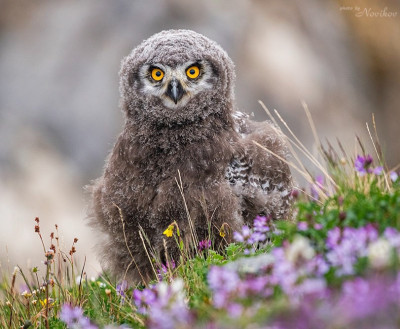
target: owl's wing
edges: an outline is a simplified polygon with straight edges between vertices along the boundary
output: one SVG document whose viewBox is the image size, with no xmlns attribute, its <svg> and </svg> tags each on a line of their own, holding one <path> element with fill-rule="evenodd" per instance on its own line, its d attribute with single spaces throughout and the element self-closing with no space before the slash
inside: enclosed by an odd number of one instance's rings
<svg viewBox="0 0 400 329">
<path fill-rule="evenodd" d="M 292 180 L 289 166 L 283 161 L 256 145 L 254 141 L 262 145 L 281 157 L 286 159 L 287 153 L 286 145 L 282 134 L 279 129 L 269 122 L 255 122 L 250 120 L 248 115 L 236 111 L 234 115 L 235 124 L 235 128 L 240 137 L 237 145 L 235 155 L 227 167 L 225 178 L 228 181 L 234 192 L 240 199 L 242 209 L 242 213 L 245 221 L 251 221 L 258 215 L 269 215 L 276 219 L 282 219 L 286 217 L 290 208 L 290 197 L 292 186 Z"/>
</svg>

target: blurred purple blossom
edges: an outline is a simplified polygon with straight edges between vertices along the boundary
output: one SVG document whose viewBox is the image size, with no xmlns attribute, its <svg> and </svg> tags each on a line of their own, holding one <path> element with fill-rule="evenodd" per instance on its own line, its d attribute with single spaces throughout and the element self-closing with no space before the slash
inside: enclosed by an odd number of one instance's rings
<svg viewBox="0 0 400 329">
<path fill-rule="evenodd" d="M 239 275 L 233 270 L 228 269 L 225 267 L 218 266 L 214 266 L 209 269 L 207 280 L 210 287 L 214 294 L 213 297 L 213 303 L 215 307 L 220 308 L 228 305 L 229 298 L 233 293 L 237 291 L 240 280 Z"/>
<path fill-rule="evenodd" d="M 68 304 L 64 304 L 61 309 L 60 315 L 60 319 L 66 324 L 68 328 L 79 329 L 98 329 L 97 325 L 92 324 L 88 318 L 83 315 L 83 310 L 79 307 L 77 306 L 73 307 L 72 305 Z"/>
<path fill-rule="evenodd" d="M 227 307 L 228 314 L 233 318 L 237 318 L 241 316 L 243 311 L 243 307 L 241 304 L 237 303 L 230 303 Z"/>
<path fill-rule="evenodd" d="M 381 175 L 383 171 L 383 167 L 381 166 L 377 166 L 379 167 L 375 167 L 372 172 L 376 175 Z"/>
<path fill-rule="evenodd" d="M 231 267 L 212 267 L 209 272 L 208 282 L 213 295 L 213 303 L 216 308 L 226 311 L 231 318 L 239 317 L 247 312 L 253 312 L 258 302 L 273 297 L 276 286 L 288 297 L 292 308 L 300 310 L 299 314 L 303 313 L 303 318 L 296 317 L 292 325 L 286 326 L 282 324 L 281 328 L 292 328 L 351 327 L 351 324 L 356 323 L 355 327 L 364 327 L 358 322 L 363 317 L 376 316 L 377 312 L 383 312 L 394 303 L 393 294 L 386 296 L 376 293 L 377 298 L 368 296 L 368 291 L 374 295 L 380 284 L 383 291 L 397 289 L 397 307 L 400 307 L 400 275 L 395 288 L 393 284 L 388 288 L 382 280 L 376 284 L 372 281 L 365 283 L 362 278 L 348 284 L 343 285 L 343 291 L 339 294 L 327 285 L 325 275 L 333 265 L 336 269 L 336 274 L 340 276 L 355 274 L 354 267 L 360 257 L 367 257 L 371 262 L 375 259 L 378 264 L 383 259 L 376 259 L 387 254 L 387 245 L 396 248 L 400 252 L 400 232 L 393 228 L 387 228 L 381 238 L 376 226 L 372 224 L 359 228 L 346 227 L 342 229 L 337 227 L 329 231 L 326 242 L 327 251 L 326 255 L 317 254 L 310 240 L 301 235 L 295 236 L 292 242 L 287 241 L 283 243 L 282 247 L 277 247 L 271 250 L 272 259 L 267 266 L 259 268 L 258 272 L 247 272 L 242 269 L 239 274 Z M 242 238 L 244 242 L 249 241 L 251 236 L 254 232 L 246 226 L 238 236 Z M 374 310 L 373 305 L 383 298 L 385 307 Z M 316 315 L 314 311 L 315 306 L 319 309 L 320 314 Z M 273 323 L 272 328 L 279 328 L 279 323 Z M 248 306 L 245 301 L 252 300 L 252 306 Z M 305 304 L 304 300 L 310 300 L 310 304 Z M 340 314 L 346 314 L 346 317 L 340 318 Z M 360 307 L 364 310 L 353 310 Z M 332 317 L 329 312 L 335 312 Z M 357 300 L 362 297 L 362 301 Z"/>
<path fill-rule="evenodd" d="M 251 296 L 257 296 L 268 297 L 272 295 L 273 291 L 272 287 L 267 287 L 270 283 L 270 278 L 265 275 L 261 276 L 250 276 L 244 280 L 241 280 L 238 285 L 238 296 L 241 298 L 247 298 Z"/>
<path fill-rule="evenodd" d="M 393 181 L 391 182 L 395 182 L 397 181 L 399 176 L 398 176 L 397 172 L 393 171 L 389 174 L 391 180 Z"/>
<path fill-rule="evenodd" d="M 303 295 L 312 294 L 325 294 L 326 282 L 323 276 L 330 269 L 321 255 L 316 255 L 314 250 L 309 241 L 305 237 L 297 236 L 292 243 L 287 243 L 282 247 L 272 249 L 272 262 L 267 266 L 262 268 L 259 272 L 240 275 L 231 268 L 214 266 L 209 270 L 208 279 L 209 286 L 213 293 L 213 303 L 216 308 L 228 310 L 228 314 L 233 317 L 239 313 L 239 309 L 236 304 L 241 301 L 249 298 L 256 299 L 265 299 L 273 296 L 274 288 L 279 286 L 286 295 L 295 303 L 299 301 Z"/>
<path fill-rule="evenodd" d="M 397 252 L 400 256 L 400 233 L 397 229 L 389 227 L 387 228 L 386 228 L 383 235 L 389 242 L 392 247 L 396 249 Z"/>
<path fill-rule="evenodd" d="M 161 267 L 157 269 L 158 278 L 160 281 L 163 280 L 164 276 L 170 271 L 176 268 L 176 264 L 174 260 L 171 260 L 165 264 L 161 263 Z"/>
<path fill-rule="evenodd" d="M 324 190 L 324 176 L 320 175 L 317 175 L 315 179 L 315 183 L 310 185 L 312 186 L 310 187 L 311 191 L 311 195 L 313 199 L 318 200 L 319 200 L 319 195 L 321 190 Z"/>
<path fill-rule="evenodd" d="M 373 161 L 373 159 L 371 155 L 368 155 L 364 157 L 359 155 L 358 155 L 355 161 L 354 165 L 357 172 L 362 176 L 369 172 L 370 168 L 369 168 Z"/>
<path fill-rule="evenodd" d="M 319 223 L 315 223 L 314 225 L 314 229 L 317 230 L 321 230 L 323 227 L 323 225 Z"/>
<path fill-rule="evenodd" d="M 124 304 L 126 296 L 127 285 L 127 281 L 125 280 L 124 279 L 121 283 L 117 284 L 116 288 L 116 292 L 121 298 L 121 303 Z"/>
<path fill-rule="evenodd" d="M 242 227 L 242 231 L 240 233 L 235 231 L 233 234 L 233 238 L 234 238 L 236 242 L 240 242 L 243 243 L 247 242 L 250 238 L 252 232 L 251 231 L 249 227 L 245 225 L 245 226 Z"/>
<path fill-rule="evenodd" d="M 291 307 L 290 312 L 284 312 L 276 315 L 274 320 L 268 324 L 267 328 L 292 329 L 348 328 L 353 328 L 374 329 L 378 328 L 387 329 L 397 329 L 400 318 L 398 310 L 400 306 L 400 275 L 396 278 L 381 275 L 377 275 L 367 279 L 358 277 L 347 282 L 346 280 L 339 291 L 329 291 L 329 289 L 325 289 L 326 296 L 322 296 L 318 294 L 309 294 L 295 307 Z"/>
<path fill-rule="evenodd" d="M 271 275 L 271 281 L 276 285 L 280 286 L 284 293 L 289 296 L 292 302 L 296 303 L 304 294 L 317 293 L 324 293 L 326 283 L 323 275 L 330 269 L 321 255 L 316 255 L 314 250 L 309 243 L 307 239 L 301 236 L 297 236 L 293 242 L 281 248 L 275 248 L 272 252 L 275 258 L 275 260 Z"/>
<path fill-rule="evenodd" d="M 383 171 L 383 167 L 382 166 L 378 166 L 374 168 L 372 168 L 373 159 L 371 155 L 366 155 L 365 157 L 358 155 L 354 163 L 355 170 L 360 174 L 358 175 L 363 176 L 368 173 L 372 173 L 376 175 L 381 175 Z"/>
<path fill-rule="evenodd" d="M 135 304 L 138 309 L 139 313 L 143 314 L 147 314 L 147 308 L 150 306 L 155 302 L 156 298 L 155 292 L 151 289 L 146 288 L 142 291 L 135 289 L 133 292 L 133 296 L 134 302 Z"/>
<path fill-rule="evenodd" d="M 365 320 L 369 318 L 383 313 L 389 316 L 397 311 L 400 306 L 400 290 L 399 279 L 395 280 L 392 278 L 382 277 L 377 276 L 369 279 L 358 278 L 344 283 L 342 288 L 341 295 L 338 301 L 338 305 L 341 311 L 341 313 L 349 322 L 353 320 Z"/>
<path fill-rule="evenodd" d="M 250 229 L 247 225 L 243 226 L 241 232 L 234 232 L 233 237 L 235 241 L 247 245 L 247 247 L 251 247 L 251 250 L 248 249 L 244 250 L 245 254 L 248 254 L 255 249 L 251 246 L 267 239 L 267 232 L 274 231 L 276 230 L 270 218 L 265 216 L 257 216 L 254 221 L 253 229 Z"/>
<path fill-rule="evenodd" d="M 368 255 L 368 245 L 378 239 L 378 230 L 371 224 L 369 224 L 364 227 L 359 228 L 345 227 L 342 232 L 337 227 L 329 231 L 326 243 L 328 250 L 326 257 L 330 265 L 335 266 L 337 270 L 336 272 L 339 276 L 344 275 L 350 275 L 354 273 L 354 266 L 359 257 L 364 257 Z"/>
<path fill-rule="evenodd" d="M 151 329 L 165 329 L 186 328 L 190 327 L 193 320 L 192 316 L 186 303 L 186 297 L 184 291 L 184 282 L 180 279 L 176 279 L 169 285 L 165 282 L 161 282 L 152 288 L 156 296 L 155 300 L 151 299 L 151 306 L 148 310 L 148 327 Z"/>
<path fill-rule="evenodd" d="M 262 216 L 257 216 L 254 220 L 254 231 L 258 232 L 263 233 L 270 231 L 269 223 L 271 222 L 271 218 L 270 217 Z"/>
<path fill-rule="evenodd" d="M 298 221 L 297 228 L 300 231 L 304 231 L 308 229 L 308 223 L 304 221 L 300 221 L 299 223 Z"/>
</svg>

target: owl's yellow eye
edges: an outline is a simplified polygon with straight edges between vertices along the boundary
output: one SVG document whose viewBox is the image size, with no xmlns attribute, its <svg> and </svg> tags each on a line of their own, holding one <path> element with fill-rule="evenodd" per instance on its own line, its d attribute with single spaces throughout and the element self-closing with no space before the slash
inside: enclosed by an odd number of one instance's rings
<svg viewBox="0 0 400 329">
<path fill-rule="evenodd" d="M 158 68 L 154 68 L 153 70 L 152 68 L 151 74 L 152 78 L 156 81 L 158 81 L 162 80 L 164 76 L 164 72 L 160 69 Z"/>
<path fill-rule="evenodd" d="M 189 67 L 186 71 L 187 76 L 191 79 L 194 79 L 198 77 L 200 72 L 200 69 L 196 66 L 193 66 Z"/>
</svg>

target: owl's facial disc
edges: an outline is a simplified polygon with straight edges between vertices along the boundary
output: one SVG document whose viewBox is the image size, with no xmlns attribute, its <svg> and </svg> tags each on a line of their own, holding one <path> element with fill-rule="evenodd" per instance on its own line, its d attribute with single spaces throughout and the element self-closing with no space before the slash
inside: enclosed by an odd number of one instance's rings
<svg viewBox="0 0 400 329">
<path fill-rule="evenodd" d="M 141 86 L 140 91 L 158 98 L 162 101 L 163 105 L 171 109 L 176 109 L 184 106 L 199 93 L 212 88 L 216 81 L 217 77 L 215 72 L 212 68 L 211 64 L 206 61 L 193 61 L 181 64 L 174 67 L 164 65 L 160 63 L 152 64 L 145 64 L 140 71 Z"/>
</svg>

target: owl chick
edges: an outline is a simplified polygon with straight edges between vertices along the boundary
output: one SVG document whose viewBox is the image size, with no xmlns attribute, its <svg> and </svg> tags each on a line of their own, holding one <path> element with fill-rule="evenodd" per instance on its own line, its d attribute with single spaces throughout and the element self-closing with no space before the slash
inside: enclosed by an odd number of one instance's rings
<svg viewBox="0 0 400 329">
<path fill-rule="evenodd" d="M 286 163 L 257 146 L 254 140 L 284 159 L 287 153 L 283 138 L 278 129 L 267 122 L 255 123 L 242 113 L 234 111 L 234 65 L 226 53 L 219 45 L 202 35 L 188 30 L 168 30 L 156 34 L 144 41 L 123 60 L 120 72 L 121 107 L 125 115 L 124 128 L 107 160 L 103 175 L 92 186 L 93 212 L 92 223 L 103 232 L 106 238 L 101 247 L 103 265 L 117 275 L 128 274 L 129 279 L 148 281 L 153 275 L 152 257 L 164 256 L 166 249 L 171 258 L 180 254 L 175 239 L 166 239 L 162 232 L 174 221 L 178 224 L 181 237 L 186 243 L 195 236 L 198 241 L 208 238 L 211 231 L 217 234 L 223 224 L 237 231 L 245 222 L 250 222 L 258 215 L 268 215 L 275 219 L 283 219 L 288 216 L 292 181 L 290 171 Z"/>
</svg>

